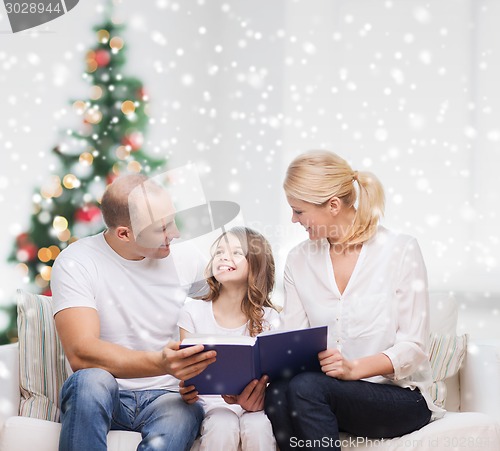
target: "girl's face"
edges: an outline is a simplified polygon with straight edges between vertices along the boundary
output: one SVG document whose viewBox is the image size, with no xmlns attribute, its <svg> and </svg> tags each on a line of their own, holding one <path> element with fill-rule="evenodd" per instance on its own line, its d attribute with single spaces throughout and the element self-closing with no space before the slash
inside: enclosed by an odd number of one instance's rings
<svg viewBox="0 0 500 451">
<path fill-rule="evenodd" d="M 228 233 L 220 240 L 214 252 L 214 256 L 212 264 L 212 272 L 216 280 L 223 285 L 226 283 L 237 283 L 246 284 L 248 280 L 248 263 L 244 251 L 238 238 L 232 234 Z"/>
</svg>

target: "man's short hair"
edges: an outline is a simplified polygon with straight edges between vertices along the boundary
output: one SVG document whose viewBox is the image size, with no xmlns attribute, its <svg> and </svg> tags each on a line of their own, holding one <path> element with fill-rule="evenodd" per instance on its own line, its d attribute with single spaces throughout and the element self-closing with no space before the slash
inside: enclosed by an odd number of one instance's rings
<svg viewBox="0 0 500 451">
<path fill-rule="evenodd" d="M 101 205 L 101 209 L 104 221 L 108 228 L 116 228 L 121 226 L 130 227 L 131 223 L 129 205 L 129 196 L 133 189 L 147 181 L 148 177 L 142 174 L 128 174 L 117 178 L 106 189 L 102 198 Z"/>
</svg>

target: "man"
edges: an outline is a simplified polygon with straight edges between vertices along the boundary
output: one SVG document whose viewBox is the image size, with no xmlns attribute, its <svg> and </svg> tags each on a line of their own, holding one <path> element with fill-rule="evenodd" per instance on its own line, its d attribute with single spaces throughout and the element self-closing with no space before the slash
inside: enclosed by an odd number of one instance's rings
<svg viewBox="0 0 500 451">
<path fill-rule="evenodd" d="M 170 249 L 171 240 L 180 236 L 174 221 L 174 208 L 167 192 L 153 181 L 142 175 L 128 175 L 116 179 L 108 188 L 103 196 L 101 208 L 107 228 L 104 233 L 79 240 L 62 252 L 54 264 L 51 280 L 56 327 L 67 357 L 74 372 L 64 384 L 61 395 L 61 416 L 62 428 L 59 447 L 61 451 L 86 450 L 106 450 L 106 439 L 109 429 L 139 431 L 142 435 L 141 450 L 189 450 L 197 435 L 203 416 L 202 408 L 197 404 L 185 404 L 178 393 L 178 379 L 184 380 L 197 375 L 215 360 L 215 351 L 203 352 L 203 345 L 179 350 L 176 324 L 179 311 L 187 296 L 199 295 L 205 286 L 203 271 L 204 262 L 188 249 Z"/>
</svg>

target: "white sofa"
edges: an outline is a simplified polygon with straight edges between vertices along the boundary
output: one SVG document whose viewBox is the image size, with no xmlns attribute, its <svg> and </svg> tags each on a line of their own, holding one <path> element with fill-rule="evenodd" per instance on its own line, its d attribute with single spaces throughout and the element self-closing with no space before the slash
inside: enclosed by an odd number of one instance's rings
<svg viewBox="0 0 500 451">
<path fill-rule="evenodd" d="M 402 450 L 435 451 L 441 450 L 458 451 L 500 451 L 500 341 L 469 342 L 465 359 L 459 374 L 446 381 L 448 394 L 446 402 L 447 412 L 444 418 L 431 423 L 420 430 L 402 437 L 389 440 L 373 440 L 342 435 L 342 449 L 371 450 L 375 449 L 390 451 Z M 60 424 L 50 421 L 18 416 L 20 401 L 19 374 L 19 353 L 17 344 L 0 346 L 0 451 L 57 451 Z M 446 296 L 433 294 L 431 298 L 431 329 L 445 333 L 455 333 L 457 317 L 457 305 Z M 108 436 L 108 450 L 113 451 L 134 451 L 141 439 L 139 434 L 134 432 L 111 431 Z"/>
</svg>

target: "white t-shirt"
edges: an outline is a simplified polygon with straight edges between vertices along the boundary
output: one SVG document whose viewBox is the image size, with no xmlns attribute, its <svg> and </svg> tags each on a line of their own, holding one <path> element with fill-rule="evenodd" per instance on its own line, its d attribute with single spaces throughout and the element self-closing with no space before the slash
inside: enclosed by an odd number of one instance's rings
<svg viewBox="0 0 500 451">
<path fill-rule="evenodd" d="M 346 359 L 354 359 L 384 352 L 389 357 L 394 367 L 394 374 L 367 378 L 372 382 L 396 384 L 403 387 L 419 388 L 434 416 L 439 416 L 443 411 L 432 403 L 429 392 L 432 381 L 431 369 L 425 347 L 429 332 L 428 319 L 428 297 L 426 268 L 417 241 L 411 236 L 394 233 L 380 226 L 375 236 L 363 244 L 359 257 L 347 286 L 342 294 L 337 287 L 329 252 L 331 247 L 326 239 L 306 241 L 293 248 L 287 259 L 284 278 L 285 300 L 282 315 L 283 328 L 290 329 L 328 325 L 328 348 L 339 348 Z"/>
<path fill-rule="evenodd" d="M 213 304 L 211 301 L 193 300 L 188 300 L 183 307 L 180 314 L 178 322 L 178 326 L 191 334 L 229 335 L 238 336 L 244 335 L 248 336 L 249 332 L 246 324 L 236 328 L 226 328 L 219 325 L 216 320 L 213 311 Z M 200 399 L 206 413 L 213 409 L 222 407 L 228 408 L 240 416 L 246 411 L 238 405 L 231 405 L 226 403 L 220 395 L 202 395 Z M 263 327 L 263 331 L 276 330 L 279 326 L 279 315 L 277 311 L 268 307 L 264 307 Z"/>
<path fill-rule="evenodd" d="M 191 334 L 231 335 L 236 336 L 249 335 L 246 323 L 238 328 L 226 328 L 219 325 L 216 320 L 213 311 L 213 302 L 207 301 L 188 299 L 184 305 L 180 313 L 177 325 Z M 263 331 L 276 330 L 279 325 L 279 315 L 277 311 L 272 308 L 264 307 L 263 327 Z"/>
<path fill-rule="evenodd" d="M 170 341 L 178 339 L 177 322 L 180 310 L 187 296 L 197 296 L 206 291 L 206 282 L 203 275 L 205 261 L 195 248 L 187 243 L 172 245 L 170 255 L 162 259 L 127 260 L 115 252 L 107 243 L 102 233 L 97 235 L 81 239 L 72 244 L 58 256 L 52 269 L 51 285 L 53 294 L 54 314 L 64 309 L 74 307 L 89 307 L 97 310 L 100 322 L 100 339 L 135 350 L 159 351 Z M 127 379 L 117 379 L 120 389 L 134 390 L 159 389 L 178 390 L 178 380 L 168 374 L 164 376 Z"/>
</svg>

